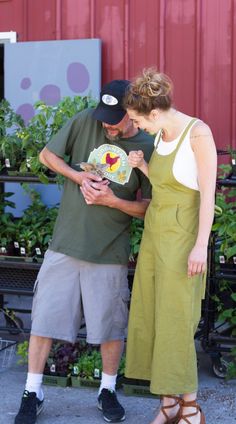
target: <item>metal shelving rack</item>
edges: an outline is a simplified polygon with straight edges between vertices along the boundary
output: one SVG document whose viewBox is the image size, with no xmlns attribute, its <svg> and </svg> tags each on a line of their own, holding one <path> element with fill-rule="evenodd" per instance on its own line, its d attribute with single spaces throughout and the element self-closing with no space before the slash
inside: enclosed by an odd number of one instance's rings
<svg viewBox="0 0 236 424">
<path fill-rule="evenodd" d="M 224 358 L 224 354 L 229 354 L 231 350 L 236 344 L 236 336 L 232 336 L 233 327 L 222 323 L 217 323 L 217 315 L 216 304 L 212 297 L 218 294 L 220 282 L 223 279 L 228 281 L 231 285 L 236 285 L 236 268 L 226 268 L 222 269 L 215 261 L 216 239 L 214 235 L 210 237 L 208 261 L 208 273 L 206 289 L 206 296 L 203 307 L 203 316 L 202 331 L 200 337 L 201 343 L 204 351 L 210 355 L 214 374 L 218 377 L 224 378 L 227 371 L 227 363 Z M 232 174 L 230 176 L 224 179 L 217 181 L 217 188 L 226 187 L 236 187 L 236 176 Z"/>
<path fill-rule="evenodd" d="M 40 263 L 23 261 L 23 260 L 10 260 L 0 260 L 0 309 L 5 315 L 6 326 L 0 326 L 0 331 L 6 331 L 15 334 L 19 333 L 21 328 L 23 328 L 23 323 L 21 319 L 14 314 L 16 313 L 30 313 L 32 310 L 17 308 L 11 309 L 6 307 L 4 296 L 8 295 L 33 296 L 33 289 L 36 278 L 41 265 Z M 2 174 L 0 177 L 0 191 L 4 192 L 4 183 L 8 182 L 17 183 L 40 183 L 38 176 L 18 175 L 14 176 Z M 49 177 L 49 183 L 55 183 L 57 178 Z M 14 319 L 11 319 L 11 311 L 14 315 Z M 29 329 L 24 329 L 24 332 L 29 332 Z"/>
</svg>

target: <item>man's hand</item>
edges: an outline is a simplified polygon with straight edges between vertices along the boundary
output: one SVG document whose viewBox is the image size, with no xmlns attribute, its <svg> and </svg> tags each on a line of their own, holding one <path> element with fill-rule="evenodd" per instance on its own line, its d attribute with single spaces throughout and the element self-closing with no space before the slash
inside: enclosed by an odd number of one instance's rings
<svg viewBox="0 0 236 424">
<path fill-rule="evenodd" d="M 108 187 L 109 181 L 105 180 L 104 180 L 100 182 L 96 182 L 88 181 L 84 180 L 80 189 L 84 197 L 85 201 L 88 205 L 101 205 L 111 207 L 113 207 L 114 202 L 116 198 L 112 190 Z"/>
<path fill-rule="evenodd" d="M 90 183 L 93 182 L 98 182 L 102 183 L 103 181 L 101 177 L 90 172 L 85 172 L 81 171 L 83 172 L 75 172 L 77 173 L 73 175 L 73 181 L 82 186 L 84 182 Z"/>
</svg>

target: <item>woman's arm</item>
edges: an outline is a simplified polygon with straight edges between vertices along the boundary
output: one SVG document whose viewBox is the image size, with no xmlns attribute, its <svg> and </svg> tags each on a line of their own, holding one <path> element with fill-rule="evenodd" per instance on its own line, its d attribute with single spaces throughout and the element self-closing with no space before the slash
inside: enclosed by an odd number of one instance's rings
<svg viewBox="0 0 236 424">
<path fill-rule="evenodd" d="M 210 128 L 205 124 L 199 121 L 199 124 L 195 125 L 191 132 L 190 140 L 197 164 L 198 176 L 198 181 L 200 193 L 199 227 L 195 245 L 190 254 L 188 260 L 188 275 L 192 276 L 196 274 L 204 272 L 206 269 L 208 241 L 214 216 L 215 193 L 217 166 L 217 155 L 214 140 Z"/>
<path fill-rule="evenodd" d="M 137 167 L 138 168 L 142 171 L 144 175 L 148 177 L 148 165 L 144 159 L 144 155 L 143 151 L 139 150 L 140 151 L 130 151 L 129 155 L 128 156 L 128 161 L 129 165 L 133 168 Z"/>
</svg>

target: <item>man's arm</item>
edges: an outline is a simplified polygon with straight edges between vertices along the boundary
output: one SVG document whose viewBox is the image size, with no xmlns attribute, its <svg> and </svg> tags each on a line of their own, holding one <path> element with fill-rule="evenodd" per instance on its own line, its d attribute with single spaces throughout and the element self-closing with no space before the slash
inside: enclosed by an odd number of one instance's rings
<svg viewBox="0 0 236 424">
<path fill-rule="evenodd" d="M 81 188 L 84 197 L 87 204 L 92 205 L 100 205 L 118 209 L 127 214 L 131 216 L 139 218 L 143 218 L 150 201 L 150 199 L 144 199 L 132 201 L 121 199 L 115 195 L 108 185 L 101 185 L 101 183 L 83 181 Z"/>
<path fill-rule="evenodd" d="M 63 159 L 52 152 L 46 147 L 40 152 L 39 157 L 40 162 L 53 171 L 62 175 L 70 179 L 76 183 L 77 184 L 82 185 L 83 180 L 84 181 L 101 181 L 102 179 L 98 176 L 95 175 L 88 172 L 80 172 L 75 170 L 68 165 Z"/>
</svg>

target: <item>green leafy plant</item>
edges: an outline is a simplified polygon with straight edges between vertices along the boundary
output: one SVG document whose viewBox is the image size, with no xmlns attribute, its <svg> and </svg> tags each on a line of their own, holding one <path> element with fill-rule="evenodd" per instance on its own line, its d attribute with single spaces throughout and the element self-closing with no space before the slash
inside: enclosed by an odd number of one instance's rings
<svg viewBox="0 0 236 424">
<path fill-rule="evenodd" d="M 86 347 L 86 342 L 80 341 L 74 344 L 68 343 L 60 343 L 54 342 L 51 349 L 47 362 L 45 367 L 44 374 L 49 375 L 65 376 L 69 376 L 71 372 L 71 368 L 72 364 L 76 362 L 77 358 L 85 351 Z"/>
<path fill-rule="evenodd" d="M 130 234 L 130 253 L 129 260 L 132 264 L 132 262 L 136 262 L 139 251 L 144 225 L 144 221 L 141 219 L 137 218 L 133 218 L 131 223 Z"/>
<path fill-rule="evenodd" d="M 10 212 L 6 212 L 4 208 L 9 207 L 13 209 L 15 208 L 15 203 L 8 199 L 15 193 L 8 192 L 4 192 L 6 193 L 0 193 L 0 254 L 4 255 L 7 254 L 12 254 L 13 252 L 13 237 L 15 229 L 14 224 L 14 217 L 12 213 Z"/>
<path fill-rule="evenodd" d="M 19 256 L 36 259 L 42 258 L 50 243 L 52 236 L 54 226 L 58 211 L 58 206 L 50 207 L 46 206 L 42 201 L 39 193 L 27 184 L 23 184 L 23 187 L 26 193 L 30 196 L 31 203 L 24 211 L 22 218 L 14 218 L 13 214 L 9 212 L 5 212 L 5 208 L 8 207 L 14 208 L 15 204 L 8 199 L 14 194 L 12 193 L 4 193 L 0 194 L 0 256 Z"/>
<path fill-rule="evenodd" d="M 212 229 L 216 234 L 217 239 L 217 243 L 219 247 L 217 254 L 218 254 L 218 260 L 220 255 L 224 255 L 227 261 L 236 256 L 236 219 L 235 221 L 236 205 L 235 201 L 236 193 L 236 188 L 229 189 L 223 187 L 220 193 L 217 193 L 217 196 L 216 200 L 217 206 L 221 208 L 222 213 L 215 216 L 215 222 Z"/>
<path fill-rule="evenodd" d="M 123 376 L 124 376 L 125 372 L 126 360 L 125 356 L 123 355 L 121 358 L 118 370 L 118 375 Z"/>
<path fill-rule="evenodd" d="M 40 163 L 39 158 L 39 154 L 48 142 L 70 118 L 79 112 L 89 107 L 96 107 L 96 102 L 89 96 L 77 96 L 73 97 L 65 97 L 55 106 L 51 106 L 39 101 L 34 104 L 36 112 L 35 116 L 28 122 L 26 127 L 23 120 L 18 114 L 17 115 L 6 100 L 0 101 L 0 172 L 6 168 L 6 163 L 10 167 L 15 169 L 22 174 L 31 173 L 38 176 L 42 183 L 49 183 L 48 173 L 50 173 L 45 166 Z"/>
<path fill-rule="evenodd" d="M 17 362 L 18 364 L 23 365 L 27 364 L 28 362 L 28 353 L 29 343 L 26 339 L 25 341 L 17 344 L 17 354 L 20 358 Z"/>
<path fill-rule="evenodd" d="M 34 106 L 37 113 L 28 123 L 27 127 L 23 128 L 19 134 L 19 136 L 22 142 L 22 148 L 26 153 L 25 157 L 21 164 L 20 169 L 21 173 L 31 172 L 39 177 L 40 181 L 43 183 L 48 183 L 48 171 L 46 167 L 39 162 L 39 153 L 49 141 L 69 119 L 79 112 L 89 107 L 94 107 L 96 103 L 93 99 L 88 96 L 82 97 L 76 96 L 72 98 L 66 97 L 55 106 L 49 106 L 40 101 L 36 102 Z"/>
<path fill-rule="evenodd" d="M 236 348 L 233 348 L 231 352 L 232 352 L 232 360 L 230 361 L 228 365 L 226 379 L 231 379 L 236 378 Z M 236 337 L 236 334 L 235 335 Z"/>
<path fill-rule="evenodd" d="M 27 254 L 31 256 L 38 256 L 42 257 L 47 249 L 52 237 L 53 230 L 58 211 L 58 207 L 56 204 L 54 207 L 50 208 L 43 203 L 40 195 L 37 191 L 32 188 L 27 184 L 23 184 L 23 187 L 26 193 L 30 196 L 31 202 L 30 206 L 24 210 L 24 214 L 18 227 L 19 234 L 18 238 L 22 243 L 26 245 Z"/>
<path fill-rule="evenodd" d="M 236 338 L 236 298 L 235 285 L 232 284 L 231 280 L 227 280 L 227 272 L 232 273 L 236 271 L 236 195 L 236 187 L 225 187 L 223 185 L 216 195 L 215 221 L 212 229 L 215 234 L 215 253 L 216 270 L 222 269 L 220 270 L 225 273 L 225 278 L 218 280 L 218 284 L 217 293 L 212 297 L 215 302 L 218 313 L 217 321 L 222 325 L 226 325 L 230 333 L 232 338 Z M 229 364 L 227 378 L 236 377 L 236 349 L 232 348 L 232 360 Z M 232 170 L 231 165 L 221 165 L 219 171 L 219 177 L 224 179 L 232 175 L 231 170 Z"/>
<path fill-rule="evenodd" d="M 92 350 L 81 355 L 77 362 L 74 363 L 72 367 L 73 371 L 73 375 L 79 376 L 79 377 L 87 379 L 99 378 L 101 377 L 102 365 L 102 360 L 101 356 L 100 351 L 96 350 Z"/>
<path fill-rule="evenodd" d="M 74 364 L 71 365 L 72 375 L 85 379 L 92 380 L 95 378 L 100 379 L 102 371 L 102 359 L 101 355 L 100 350 L 96 349 L 92 347 L 92 348 L 87 345 L 86 352 L 83 353 Z M 126 357 L 122 356 L 119 366 L 118 375 L 124 375 L 125 365 L 125 358 Z"/>
<path fill-rule="evenodd" d="M 7 168 L 19 168 L 24 153 L 22 147 L 21 140 L 19 136 L 19 132 L 25 127 L 24 122 L 20 115 L 14 112 L 7 100 L 2 100 L 0 103 L 0 171 L 1 171 Z"/>
</svg>

